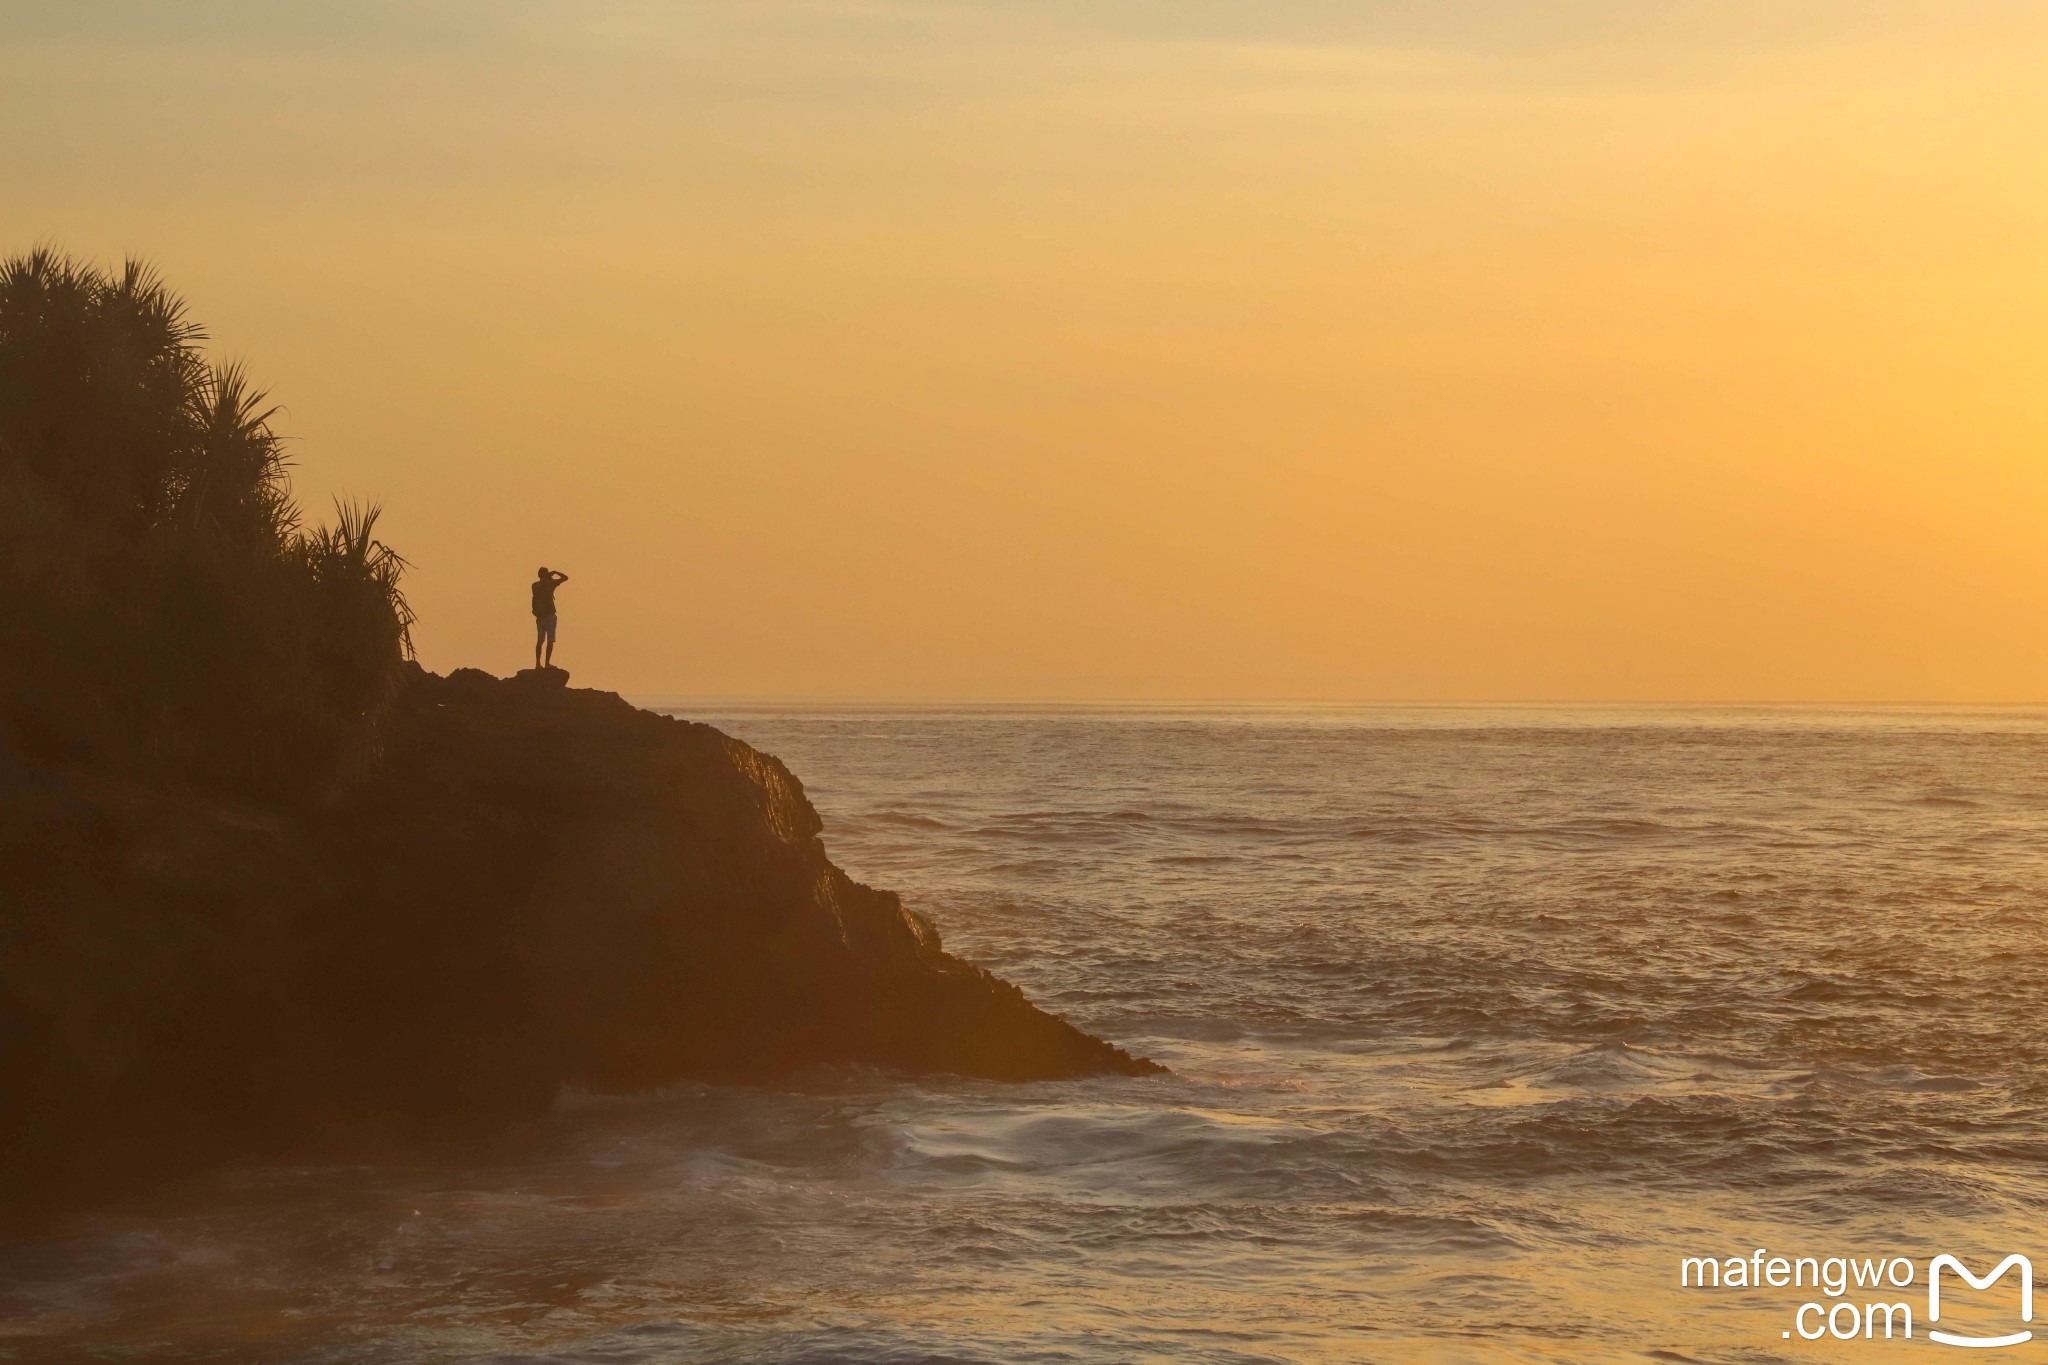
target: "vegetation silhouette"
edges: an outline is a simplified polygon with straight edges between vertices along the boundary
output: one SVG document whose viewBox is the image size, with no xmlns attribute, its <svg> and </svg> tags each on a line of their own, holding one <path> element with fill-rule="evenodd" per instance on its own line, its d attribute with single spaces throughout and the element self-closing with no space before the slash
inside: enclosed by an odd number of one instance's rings
<svg viewBox="0 0 2048 1365">
<path fill-rule="evenodd" d="M 111 272 L 42 248 L 0 263 L 0 572 L 9 605 L 0 614 L 0 687 L 21 755 L 161 773 L 265 799 L 318 800 L 360 773 L 375 753 L 379 721 L 400 685 L 413 619 L 401 586 L 406 562 L 376 537 L 377 507 L 338 505 L 335 523 L 307 530 L 290 492 L 285 444 L 271 424 L 278 410 L 238 364 L 210 361 L 199 347 L 206 334 L 151 268 L 134 260 Z"/>
<path fill-rule="evenodd" d="M 943 951 L 936 929 L 892 894 L 857 884 L 825 856 L 819 817 L 782 764 L 707 726 L 641 711 L 610 693 L 568 688 L 561 672 L 432 674 L 411 661 L 403 559 L 377 538 L 378 508 L 341 505 L 329 526 L 302 526 L 269 402 L 237 366 L 208 362 L 182 305 L 141 265 L 106 273 L 42 250 L 0 265 L 0 1172 L 0 1218 L 35 1216 L 238 1155 L 373 1152 L 461 1135 L 546 1109 L 562 1086 L 625 1092 L 691 1079 L 763 1082 L 824 1061 L 1019 1079 L 1159 1069 L 1036 1009 L 1014 987 Z"/>
</svg>

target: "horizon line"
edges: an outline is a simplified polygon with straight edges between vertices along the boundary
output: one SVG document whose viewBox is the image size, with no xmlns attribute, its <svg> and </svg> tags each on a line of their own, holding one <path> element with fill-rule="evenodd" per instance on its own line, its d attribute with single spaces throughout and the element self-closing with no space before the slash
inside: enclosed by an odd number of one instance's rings
<svg viewBox="0 0 2048 1365">
<path fill-rule="evenodd" d="M 619 695 L 638 706 L 719 708 L 746 707 L 850 707 L 906 709 L 922 707 L 1026 707 L 1127 708 L 1150 707 L 1173 709 L 1226 708 L 1504 708 L 1772 709 L 1957 710 L 2011 711 L 2048 710 L 2048 700 L 1822 699 L 1505 698 L 1187 697 L 901 696 L 845 694 L 802 695 L 710 694 L 621 691 Z"/>
</svg>

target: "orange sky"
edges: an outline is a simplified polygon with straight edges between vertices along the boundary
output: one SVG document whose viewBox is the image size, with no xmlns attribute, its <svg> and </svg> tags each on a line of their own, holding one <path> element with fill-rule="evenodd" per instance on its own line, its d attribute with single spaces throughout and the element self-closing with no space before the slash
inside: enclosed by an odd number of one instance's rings
<svg viewBox="0 0 2048 1365">
<path fill-rule="evenodd" d="M 51 240 L 88 256 L 150 255 L 285 404 L 309 506 L 337 491 L 383 498 L 391 537 L 413 560 L 423 661 L 509 671 L 531 656 L 525 585 L 541 561 L 566 570 L 561 658 L 582 682 L 642 694 L 809 697 L 2048 700 L 2048 8 L 2035 3 L 1686 0 L 1032 0 L 234 4 L 84 0 L 9 23 L 0 66 L 0 248 Z"/>
</svg>

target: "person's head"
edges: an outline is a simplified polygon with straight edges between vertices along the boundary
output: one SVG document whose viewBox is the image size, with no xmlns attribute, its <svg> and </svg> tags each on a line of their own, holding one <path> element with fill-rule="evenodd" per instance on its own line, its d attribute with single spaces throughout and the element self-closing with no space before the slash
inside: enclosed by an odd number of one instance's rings
<svg viewBox="0 0 2048 1365">
<path fill-rule="evenodd" d="M 548 577 L 550 572 L 546 566 L 539 566 L 537 573 L 539 578 L 544 579 Z"/>
</svg>

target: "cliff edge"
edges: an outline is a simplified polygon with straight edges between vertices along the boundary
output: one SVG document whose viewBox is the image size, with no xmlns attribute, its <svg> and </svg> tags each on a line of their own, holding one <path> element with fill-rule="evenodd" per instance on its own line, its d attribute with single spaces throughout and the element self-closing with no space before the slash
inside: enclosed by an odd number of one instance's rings
<svg viewBox="0 0 2048 1365">
<path fill-rule="evenodd" d="M 945 952 L 932 925 L 890 893 L 858 884 L 828 860 L 802 784 L 778 761 L 708 726 L 641 711 L 613 694 L 568 688 L 557 671 L 501 679 L 467 668 L 442 678 L 411 666 L 380 726 L 382 749 L 372 775 L 317 809 L 278 809 L 106 774 L 12 764 L 0 777 L 0 1157 L 16 1194 L 113 1183 L 234 1155 L 417 1137 L 539 1111 L 563 1085 L 622 1092 L 684 1080 L 767 1081 L 815 1063 L 858 1063 L 1015 1081 L 1160 1069 L 1033 1007 L 1016 988 Z"/>
<path fill-rule="evenodd" d="M 564 1085 L 626 1091 L 687 1079 L 760 1082 L 813 1063 L 855 1063 L 1016 1080 L 1157 1069 L 1032 1007 L 1015 988 L 945 953 L 929 923 L 830 864 L 800 784 L 779 762 L 707 727 L 646 713 L 548 669 L 501 680 L 470 669 L 439 678 L 411 663 L 414 614 L 402 588 L 407 561 L 377 536 L 378 507 L 338 502 L 331 522 L 314 524 L 293 500 L 275 407 L 238 365 L 208 358 L 182 300 L 142 261 L 109 270 L 40 248 L 0 262 L 0 861 L 0 1207 L 102 1196 L 126 1184 L 240 1155 L 369 1150 L 540 1111 Z"/>
</svg>

